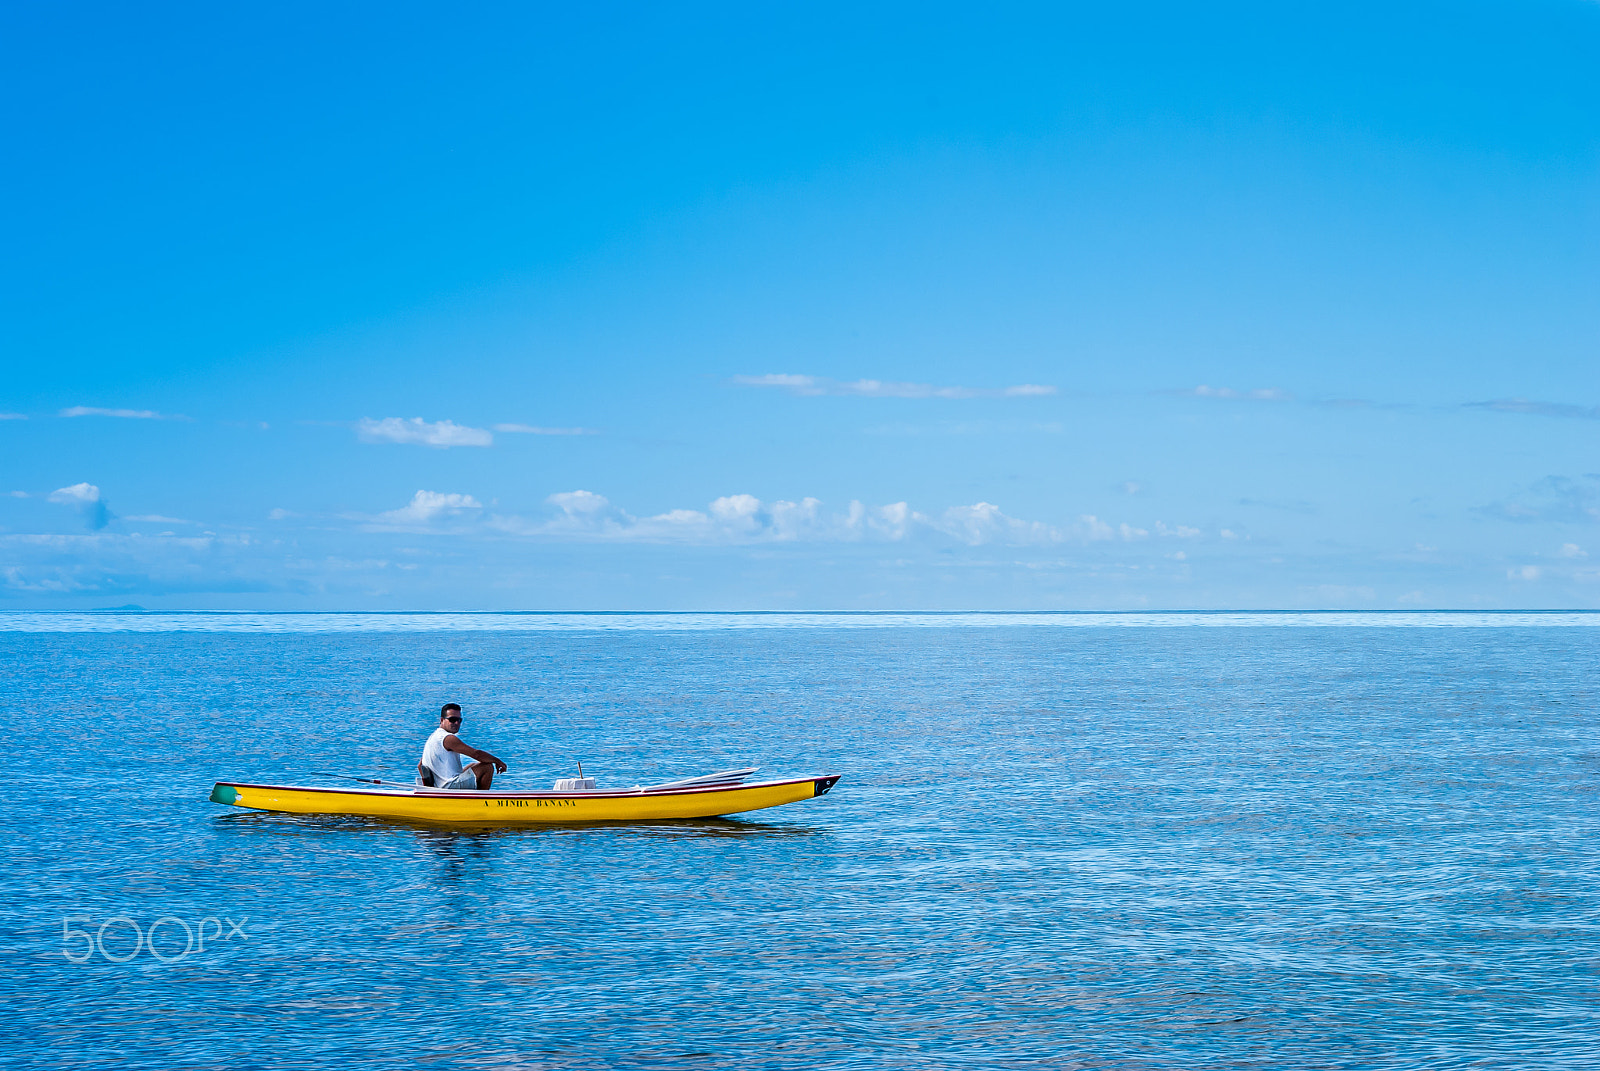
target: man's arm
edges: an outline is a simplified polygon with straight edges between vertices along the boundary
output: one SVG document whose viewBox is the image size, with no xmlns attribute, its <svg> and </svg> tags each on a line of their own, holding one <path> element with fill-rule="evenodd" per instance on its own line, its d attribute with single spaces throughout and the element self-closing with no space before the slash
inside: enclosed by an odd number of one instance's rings
<svg viewBox="0 0 1600 1071">
<path fill-rule="evenodd" d="M 443 745 L 446 750 L 464 755 L 478 762 L 487 762 L 493 765 L 497 773 L 505 773 L 508 767 L 502 760 L 490 753 L 469 746 L 456 735 L 448 735 L 444 738 Z"/>
</svg>

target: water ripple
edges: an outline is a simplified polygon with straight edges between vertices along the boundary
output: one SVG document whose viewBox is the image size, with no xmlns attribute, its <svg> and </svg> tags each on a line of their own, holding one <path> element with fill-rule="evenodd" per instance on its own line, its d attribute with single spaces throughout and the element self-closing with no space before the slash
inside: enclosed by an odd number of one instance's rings
<svg viewBox="0 0 1600 1071">
<path fill-rule="evenodd" d="M 1179 628 L 1033 619 L 862 629 L 853 624 L 297 630 L 231 616 L 217 629 L 8 630 L 0 639 L 6 683 L 47 752 L 13 772 L 0 926 L 12 958 L 0 984 L 8 1014 L 0 1063 L 31 1067 L 842 1068 L 1578 1068 L 1600 1053 L 1600 814 L 1599 633 L 1471 615 L 1472 627 Z M 544 785 L 577 762 L 617 784 L 756 762 L 772 773 L 844 772 L 830 796 L 737 819 L 485 831 L 229 811 L 205 801 L 213 778 L 301 779 L 309 768 L 392 775 L 407 769 L 443 697 L 467 707 L 469 737 L 512 759 L 509 785 Z M 87 963 L 68 962 L 62 930 L 120 918 L 160 930 L 164 961 L 129 949 L 133 933 L 117 921 Z M 241 922 L 243 934 L 186 955 L 182 929 L 210 918 Z"/>
</svg>

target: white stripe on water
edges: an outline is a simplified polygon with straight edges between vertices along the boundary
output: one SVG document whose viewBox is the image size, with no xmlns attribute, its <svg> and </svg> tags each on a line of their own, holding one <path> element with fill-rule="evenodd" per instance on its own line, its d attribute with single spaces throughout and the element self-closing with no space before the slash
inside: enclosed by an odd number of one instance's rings
<svg viewBox="0 0 1600 1071">
<path fill-rule="evenodd" d="M 1600 611 L 1562 610 L 1558 611 L 1174 611 L 1159 612 L 757 613 L 430 612 L 402 613 L 0 611 L 0 632 L 61 633 L 151 632 L 310 633 L 614 631 L 695 631 L 779 629 L 981 628 L 1006 627 L 1079 628 L 1269 627 L 1442 628 L 1600 627 Z"/>
</svg>

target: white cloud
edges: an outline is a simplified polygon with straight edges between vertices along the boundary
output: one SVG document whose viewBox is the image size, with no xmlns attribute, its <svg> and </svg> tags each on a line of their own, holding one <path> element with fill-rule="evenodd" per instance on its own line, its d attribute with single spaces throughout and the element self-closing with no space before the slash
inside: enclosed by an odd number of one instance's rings
<svg viewBox="0 0 1600 1071">
<path fill-rule="evenodd" d="M 601 514 L 609 508 L 609 502 L 604 496 L 584 490 L 552 494 L 546 501 L 558 507 L 569 517 L 591 517 Z"/>
<path fill-rule="evenodd" d="M 1149 538 L 1150 531 L 1124 522 L 1114 526 L 1093 515 L 1086 514 L 1079 517 L 1077 525 L 1065 530 L 1051 529 L 1052 535 L 1051 542 L 1110 542 L 1114 541 L 1133 542 Z M 1165 527 L 1158 524 L 1158 529 Z"/>
<path fill-rule="evenodd" d="M 598 430 L 579 427 L 569 428 L 543 427 L 516 423 L 504 423 L 493 425 L 494 432 L 550 436 L 578 436 L 599 434 Z"/>
<path fill-rule="evenodd" d="M 820 511 L 821 503 L 817 498 L 807 497 L 798 502 L 776 501 L 770 509 L 771 526 L 774 537 L 781 540 L 798 540 L 807 533 L 818 530 L 825 522 Z"/>
<path fill-rule="evenodd" d="M 516 518 L 494 518 L 491 523 L 500 530 L 528 535 L 561 536 L 607 540 L 714 543 L 793 542 L 898 542 L 925 537 L 944 537 L 971 546 L 991 545 L 1018 546 L 1144 539 L 1149 532 L 1127 524 L 1114 527 L 1092 516 L 1083 516 L 1076 524 L 1063 527 L 1012 517 L 988 501 L 948 508 L 937 514 L 920 513 L 903 501 L 874 507 L 853 500 L 843 512 L 828 512 L 818 498 L 765 502 L 748 493 L 718 497 L 705 510 L 678 509 L 639 518 L 615 507 L 602 496 L 584 490 L 551 495 L 547 500 L 560 514 L 544 523 L 529 523 Z"/>
<path fill-rule="evenodd" d="M 804 542 L 813 543 L 898 542 L 922 539 L 951 540 L 970 546 L 1032 546 L 1144 540 L 1151 532 L 1126 523 L 1114 526 L 1088 514 L 1065 527 L 1013 517 L 988 501 L 953 507 L 934 514 L 919 512 L 902 501 L 874 507 L 852 500 L 844 510 L 827 510 L 818 498 L 764 501 L 746 492 L 718 497 L 702 509 L 677 508 L 642 517 L 621 509 L 601 494 L 581 489 L 549 495 L 545 501 L 552 511 L 542 519 L 495 513 L 469 514 L 483 507 L 472 497 L 420 491 L 408 506 L 373 517 L 356 518 L 386 526 L 429 526 L 449 515 L 458 521 L 454 530 L 464 533 L 473 529 L 515 536 L 575 541 L 669 543 L 708 545 Z"/>
<path fill-rule="evenodd" d="M 357 422 L 356 429 L 362 441 L 373 443 L 419 444 L 440 448 L 463 446 L 488 447 L 494 439 L 489 431 L 455 424 L 448 420 L 429 423 L 420 417 L 408 419 L 391 417 L 378 420 L 363 418 Z"/>
<path fill-rule="evenodd" d="M 786 388 L 797 394 L 819 396 L 828 392 L 824 384 L 833 382 L 806 375 L 784 374 L 768 374 L 760 376 L 737 375 L 733 377 L 733 382 L 739 385 L 757 387 Z"/>
<path fill-rule="evenodd" d="M 1213 387 L 1203 384 L 1194 388 L 1171 391 L 1167 393 L 1190 397 L 1231 400 L 1280 401 L 1293 401 L 1293 394 L 1276 388 L 1241 390 L 1223 387 Z"/>
<path fill-rule="evenodd" d="M 268 512 L 268 519 L 276 521 L 291 518 L 299 515 L 283 508 L 275 508 Z"/>
<path fill-rule="evenodd" d="M 977 545 L 998 541 L 1005 536 L 1011 520 L 995 505 L 981 501 L 969 506 L 959 506 L 946 509 L 938 522 L 932 522 L 939 529 L 969 545 Z"/>
<path fill-rule="evenodd" d="M 1008 516 L 995 505 L 980 501 L 972 506 L 954 507 L 946 510 L 938 519 L 927 522 L 933 528 L 973 546 L 993 543 L 1011 545 L 1031 545 L 1063 542 L 1072 537 L 1069 533 L 1041 522 L 1030 522 Z"/>
<path fill-rule="evenodd" d="M 1560 557 L 1572 559 L 1580 559 L 1588 557 L 1588 553 L 1575 543 L 1564 543 L 1558 553 Z"/>
<path fill-rule="evenodd" d="M 15 420 L 27 420 L 28 418 L 26 414 L 6 412 L 0 412 L 0 421 Z"/>
<path fill-rule="evenodd" d="M 101 492 L 97 486 L 84 482 L 58 489 L 47 496 L 50 502 L 61 504 L 76 505 L 87 505 L 98 503 L 101 499 Z"/>
<path fill-rule="evenodd" d="M 424 526 L 444 518 L 459 515 L 467 511 L 482 510 L 482 505 L 470 495 L 451 493 L 439 493 L 419 489 L 405 507 L 378 514 L 378 520 L 386 525 Z"/>
<path fill-rule="evenodd" d="M 74 485 L 57 489 L 48 496 L 49 502 L 76 507 L 80 510 L 89 528 L 95 531 L 105 528 L 113 518 L 98 487 L 85 481 Z"/>
<path fill-rule="evenodd" d="M 731 380 L 741 386 L 784 389 L 797 396 L 849 396 L 883 398 L 924 399 L 935 398 L 950 399 L 1037 397 L 1057 394 L 1056 386 L 1025 384 L 1000 388 L 978 388 L 863 379 L 846 382 L 823 377 L 789 374 L 768 374 L 759 376 L 738 375 Z"/>
<path fill-rule="evenodd" d="M 1513 567 L 1507 571 L 1507 579 L 1532 581 L 1540 579 L 1543 571 L 1537 566 L 1526 565 L 1518 567 Z"/>
<path fill-rule="evenodd" d="M 59 416 L 69 418 L 88 416 L 100 416 L 131 419 L 162 420 L 184 420 L 189 419 L 178 415 L 166 415 L 150 410 L 138 410 L 119 408 L 107 408 L 79 406 L 60 409 Z"/>
<path fill-rule="evenodd" d="M 31 497 L 28 492 L 18 490 L 14 490 L 7 493 L 9 497 L 18 498 L 26 498 Z"/>
<path fill-rule="evenodd" d="M 1094 541 L 1106 541 L 1115 538 L 1116 532 L 1113 528 L 1093 515 L 1082 515 L 1080 521 L 1087 540 Z"/>
<path fill-rule="evenodd" d="M 706 510 L 675 509 L 651 516 L 636 517 L 612 505 L 604 496 L 583 490 L 550 495 L 546 501 L 560 511 L 558 516 L 543 523 L 529 523 L 517 518 L 494 518 L 491 523 L 502 530 L 521 534 L 621 541 L 711 543 L 774 541 L 827 538 L 848 538 L 839 518 L 823 517 L 818 499 L 807 498 L 798 503 L 780 500 L 767 505 L 749 494 L 723 496 L 710 503 Z"/>
<path fill-rule="evenodd" d="M 754 531 L 763 523 L 758 515 L 761 509 L 761 501 L 748 493 L 718 498 L 710 505 L 711 516 L 719 523 L 733 530 Z M 781 503 L 786 507 L 793 507 L 793 503 Z"/>
</svg>

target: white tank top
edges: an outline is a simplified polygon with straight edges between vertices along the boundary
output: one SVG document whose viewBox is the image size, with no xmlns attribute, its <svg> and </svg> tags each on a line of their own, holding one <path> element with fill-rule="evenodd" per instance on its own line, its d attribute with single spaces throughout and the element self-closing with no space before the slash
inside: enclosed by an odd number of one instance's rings
<svg viewBox="0 0 1600 1071">
<path fill-rule="evenodd" d="M 450 735 L 442 726 L 432 733 L 425 743 L 421 759 L 422 764 L 434 773 L 436 784 L 441 784 L 459 775 L 463 768 L 463 758 L 459 753 L 447 750 L 444 745 L 445 738 Z"/>
</svg>

